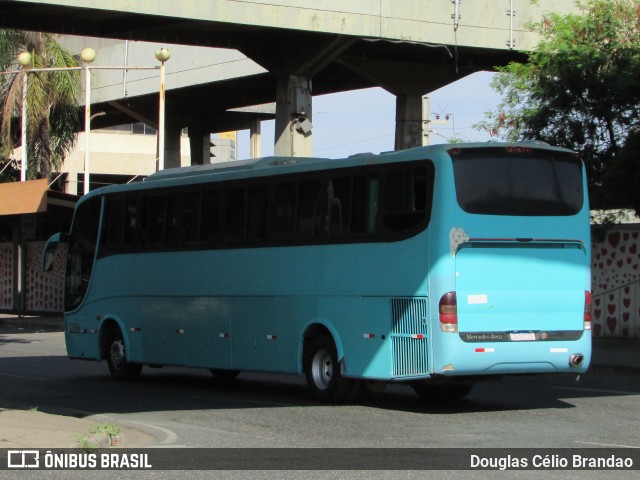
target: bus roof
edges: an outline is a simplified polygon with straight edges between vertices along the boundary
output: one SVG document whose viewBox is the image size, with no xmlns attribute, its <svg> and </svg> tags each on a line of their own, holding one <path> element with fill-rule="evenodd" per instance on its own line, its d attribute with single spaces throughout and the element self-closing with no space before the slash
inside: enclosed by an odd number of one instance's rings
<svg viewBox="0 0 640 480">
<path fill-rule="evenodd" d="M 212 177 L 218 179 L 231 179 L 237 174 L 239 179 L 254 175 L 261 176 L 347 167 L 367 164 L 386 163 L 415 160 L 444 151 L 453 149 L 514 147 L 521 146 L 530 148 L 560 150 L 569 152 L 569 150 L 557 148 L 541 142 L 502 143 L 485 142 L 483 143 L 442 144 L 420 147 L 401 151 L 383 152 L 378 154 L 370 153 L 361 153 L 352 155 L 348 157 L 335 159 L 320 157 L 279 157 L 273 156 L 247 160 L 164 169 L 149 176 L 142 182 L 122 185 L 112 185 L 95 190 L 95 194 L 152 188 L 161 186 L 155 183 L 167 181 L 166 186 L 181 184 L 187 180 L 199 183 L 206 181 L 207 177 Z"/>
</svg>

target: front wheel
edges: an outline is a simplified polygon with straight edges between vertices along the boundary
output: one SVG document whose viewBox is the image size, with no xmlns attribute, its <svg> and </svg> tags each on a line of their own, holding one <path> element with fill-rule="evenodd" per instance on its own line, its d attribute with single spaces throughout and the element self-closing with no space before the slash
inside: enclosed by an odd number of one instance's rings
<svg viewBox="0 0 640 480">
<path fill-rule="evenodd" d="M 335 345 L 332 339 L 326 336 L 320 336 L 311 342 L 306 352 L 304 368 L 308 387 L 313 395 L 319 400 L 333 402 L 353 401 L 360 389 L 360 384 L 356 380 L 345 378 L 341 374 Z"/>
<path fill-rule="evenodd" d="M 107 360 L 110 373 L 113 378 L 121 380 L 130 380 L 135 379 L 140 376 L 142 368 L 142 364 L 132 363 L 128 361 L 124 340 L 122 334 L 119 329 L 115 329 L 110 335 L 107 344 Z"/>
</svg>

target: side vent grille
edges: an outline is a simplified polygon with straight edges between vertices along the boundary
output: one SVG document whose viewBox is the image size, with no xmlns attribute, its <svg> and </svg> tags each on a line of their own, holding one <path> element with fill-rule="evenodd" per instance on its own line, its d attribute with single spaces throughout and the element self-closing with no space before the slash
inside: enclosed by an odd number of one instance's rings
<svg viewBox="0 0 640 480">
<path fill-rule="evenodd" d="M 427 328 L 428 320 L 428 303 L 426 298 L 396 298 L 391 300 L 392 328 L 391 334 L 392 340 L 392 353 L 393 357 L 392 368 L 392 375 L 397 377 L 421 375 L 428 374 Z"/>
</svg>

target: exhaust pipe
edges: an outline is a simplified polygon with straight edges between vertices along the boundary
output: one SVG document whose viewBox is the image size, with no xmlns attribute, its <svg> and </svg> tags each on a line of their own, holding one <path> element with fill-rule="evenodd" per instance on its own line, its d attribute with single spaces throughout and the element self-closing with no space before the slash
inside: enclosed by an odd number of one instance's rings
<svg viewBox="0 0 640 480">
<path fill-rule="evenodd" d="M 572 367 L 580 367 L 583 363 L 584 359 L 584 355 L 580 353 L 575 353 L 577 354 L 572 354 L 569 359 L 569 365 Z"/>
</svg>

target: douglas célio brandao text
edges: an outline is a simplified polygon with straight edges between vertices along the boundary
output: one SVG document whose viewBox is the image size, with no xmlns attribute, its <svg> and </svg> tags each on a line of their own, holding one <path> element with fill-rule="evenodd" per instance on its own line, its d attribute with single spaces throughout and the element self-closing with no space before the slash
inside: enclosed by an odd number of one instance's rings
<svg viewBox="0 0 640 480">
<path fill-rule="evenodd" d="M 470 468 L 475 469 L 506 470 L 515 469 L 634 469 L 634 459 L 607 453 L 603 451 L 602 455 L 588 456 L 576 453 L 572 454 L 537 454 L 522 456 L 508 454 L 503 456 L 485 456 L 474 454 L 470 455 Z"/>
</svg>

